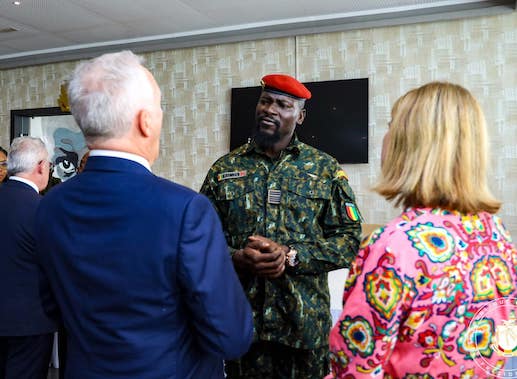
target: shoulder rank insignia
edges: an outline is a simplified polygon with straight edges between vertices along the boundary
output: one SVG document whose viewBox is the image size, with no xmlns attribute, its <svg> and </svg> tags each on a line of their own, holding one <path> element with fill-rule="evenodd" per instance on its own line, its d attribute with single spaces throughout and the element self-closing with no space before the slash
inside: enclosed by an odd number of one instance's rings
<svg viewBox="0 0 517 379">
<path fill-rule="evenodd" d="M 340 179 L 343 178 L 347 180 L 348 182 L 348 177 L 344 170 L 338 170 L 336 174 L 336 178 Z"/>
<path fill-rule="evenodd" d="M 229 179 L 233 179 L 237 178 L 244 177 L 247 175 L 247 171 L 245 170 L 241 170 L 243 171 L 225 172 L 221 173 L 217 175 L 217 180 L 220 181 Z"/>
</svg>

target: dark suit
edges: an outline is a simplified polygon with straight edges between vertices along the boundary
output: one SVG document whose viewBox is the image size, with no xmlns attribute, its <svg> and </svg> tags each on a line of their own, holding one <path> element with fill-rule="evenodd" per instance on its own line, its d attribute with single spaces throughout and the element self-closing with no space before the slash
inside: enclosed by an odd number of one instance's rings
<svg viewBox="0 0 517 379">
<path fill-rule="evenodd" d="M 2 218 L 0 230 L 0 242 L 1 246 L 0 261 L 0 377 L 17 378 L 45 378 L 52 347 L 52 333 L 57 329 L 56 321 L 51 314 L 52 306 L 49 289 L 42 276 L 34 249 L 34 225 L 36 212 L 41 196 L 27 184 L 13 180 L 9 180 L 0 186 L 0 207 Z"/>
<path fill-rule="evenodd" d="M 67 379 L 140 378 L 152 379 L 223 378 L 222 360 L 240 356 L 248 349 L 252 336 L 251 311 L 233 268 L 218 218 L 209 201 L 202 195 L 154 175 L 138 163 L 120 158 L 91 156 L 83 173 L 54 188 L 43 198 L 38 215 L 38 250 L 60 307 L 68 334 Z"/>
</svg>

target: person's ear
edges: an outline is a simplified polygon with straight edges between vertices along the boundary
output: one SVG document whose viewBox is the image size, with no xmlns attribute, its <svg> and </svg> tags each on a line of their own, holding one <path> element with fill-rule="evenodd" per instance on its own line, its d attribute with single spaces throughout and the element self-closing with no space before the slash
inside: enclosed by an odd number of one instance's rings
<svg viewBox="0 0 517 379">
<path fill-rule="evenodd" d="M 149 137 L 152 133 L 152 129 L 151 116 L 149 112 L 145 109 L 141 109 L 143 110 L 140 110 L 137 116 L 137 120 L 138 128 L 139 132 L 145 137 Z"/>
<path fill-rule="evenodd" d="M 306 114 L 306 110 L 305 108 L 300 110 L 297 121 L 297 125 L 301 125 L 303 122 L 305 118 Z"/>
<path fill-rule="evenodd" d="M 34 172 L 38 175 L 43 175 L 45 171 L 45 165 L 47 164 L 46 160 L 40 160 L 35 167 L 33 172 Z"/>
<path fill-rule="evenodd" d="M 40 174 L 44 172 L 44 167 L 46 163 L 46 161 L 44 160 L 40 160 L 37 165 L 36 169 L 37 169 L 38 174 Z"/>
</svg>

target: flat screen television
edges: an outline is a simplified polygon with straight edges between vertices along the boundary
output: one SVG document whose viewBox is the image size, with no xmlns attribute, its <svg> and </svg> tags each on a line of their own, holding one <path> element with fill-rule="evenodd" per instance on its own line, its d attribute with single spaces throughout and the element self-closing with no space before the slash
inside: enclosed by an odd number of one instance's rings
<svg viewBox="0 0 517 379">
<path fill-rule="evenodd" d="M 307 115 L 302 125 L 297 127 L 296 132 L 300 140 L 333 156 L 341 163 L 368 163 L 368 78 L 359 79 L 324 81 L 304 83 L 312 94 L 312 98 L 305 103 Z M 231 150 L 247 142 L 252 133 L 255 123 L 255 108 L 261 92 L 261 86 L 255 87 L 231 88 L 231 125 L 230 146 Z"/>
</svg>

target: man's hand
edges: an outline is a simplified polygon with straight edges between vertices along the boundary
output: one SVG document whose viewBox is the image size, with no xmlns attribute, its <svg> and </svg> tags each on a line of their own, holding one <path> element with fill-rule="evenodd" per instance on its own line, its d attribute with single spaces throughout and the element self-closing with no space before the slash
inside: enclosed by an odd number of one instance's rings
<svg viewBox="0 0 517 379">
<path fill-rule="evenodd" d="M 248 242 L 244 249 L 236 251 L 233 257 L 233 260 L 236 267 L 253 272 L 255 275 L 271 279 L 277 278 L 281 276 L 285 269 L 286 254 L 288 250 L 287 246 L 280 245 L 273 241 L 263 236 L 255 235 L 248 237 Z"/>
</svg>

